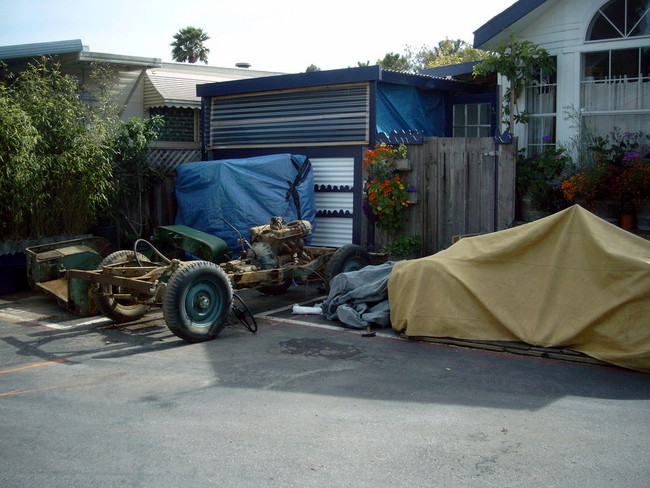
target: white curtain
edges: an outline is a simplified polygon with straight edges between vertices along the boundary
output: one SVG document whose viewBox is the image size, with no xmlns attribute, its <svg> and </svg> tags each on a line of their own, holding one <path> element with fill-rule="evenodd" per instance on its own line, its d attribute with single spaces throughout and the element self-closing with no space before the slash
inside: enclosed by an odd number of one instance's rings
<svg viewBox="0 0 650 488">
<path fill-rule="evenodd" d="M 583 82 L 583 110 L 590 111 L 629 110 L 650 109 L 650 82 L 639 82 L 637 78 L 632 79 L 623 78 L 615 80 L 611 80 L 604 82 L 597 82 L 589 81 Z"/>
</svg>

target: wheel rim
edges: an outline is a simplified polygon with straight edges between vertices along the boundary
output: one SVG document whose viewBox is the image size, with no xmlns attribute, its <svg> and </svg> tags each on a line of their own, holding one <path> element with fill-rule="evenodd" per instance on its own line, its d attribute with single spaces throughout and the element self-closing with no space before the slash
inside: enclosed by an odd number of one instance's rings
<svg viewBox="0 0 650 488">
<path fill-rule="evenodd" d="M 203 327 L 207 327 L 213 324 L 220 316 L 225 305 L 220 289 L 216 284 L 209 280 L 201 280 L 194 283 L 189 287 L 184 300 L 184 308 L 188 318 L 194 326 Z"/>
<path fill-rule="evenodd" d="M 350 259 L 344 264 L 342 272 L 344 272 L 357 271 L 363 268 L 363 264 L 360 260 L 356 259 Z"/>
</svg>

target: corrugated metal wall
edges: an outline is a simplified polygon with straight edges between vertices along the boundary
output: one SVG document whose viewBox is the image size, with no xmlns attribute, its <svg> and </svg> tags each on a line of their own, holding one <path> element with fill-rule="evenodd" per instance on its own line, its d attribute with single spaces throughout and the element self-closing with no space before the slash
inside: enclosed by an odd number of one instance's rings
<svg viewBox="0 0 650 488">
<path fill-rule="evenodd" d="M 208 149 L 237 148 L 281 147 L 327 145 L 363 145 L 368 143 L 369 133 L 369 83 L 304 88 L 274 92 L 218 97 L 211 98 Z"/>
<path fill-rule="evenodd" d="M 316 225 L 312 239 L 312 245 L 338 247 L 352 242 L 353 234 L 354 158 L 346 158 L 310 158 L 313 168 L 315 189 Z"/>
</svg>

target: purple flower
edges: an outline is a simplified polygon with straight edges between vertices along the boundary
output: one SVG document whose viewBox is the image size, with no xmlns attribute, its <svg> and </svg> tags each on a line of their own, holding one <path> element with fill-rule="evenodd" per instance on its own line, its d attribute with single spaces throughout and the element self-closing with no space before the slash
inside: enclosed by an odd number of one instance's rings
<svg viewBox="0 0 650 488">
<path fill-rule="evenodd" d="M 637 159 L 641 159 L 641 155 L 640 153 L 636 151 L 632 151 L 625 154 L 622 159 L 624 161 L 632 161 Z"/>
<path fill-rule="evenodd" d="M 545 143 L 547 143 L 551 142 L 551 137 L 547 135 L 546 135 L 542 137 L 542 141 Z"/>
</svg>

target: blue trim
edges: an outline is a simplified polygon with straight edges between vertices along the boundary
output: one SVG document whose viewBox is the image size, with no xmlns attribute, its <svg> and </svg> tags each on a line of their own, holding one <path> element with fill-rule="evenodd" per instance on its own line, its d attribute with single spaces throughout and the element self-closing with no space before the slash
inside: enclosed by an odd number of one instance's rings
<svg viewBox="0 0 650 488">
<path fill-rule="evenodd" d="M 421 74 L 430 76 L 439 77 L 443 77 L 454 76 L 473 73 L 474 66 L 475 66 L 481 61 L 472 61 L 451 65 L 438 67 L 425 69 L 420 71 Z"/>
<path fill-rule="evenodd" d="M 316 217 L 327 218 L 348 218 L 352 219 L 353 215 L 349 211 L 337 210 L 332 211 L 330 210 L 320 210 L 316 212 Z"/>
<path fill-rule="evenodd" d="M 378 86 L 377 82 L 370 82 L 369 103 L 369 116 L 368 139 L 369 148 L 373 147 L 377 138 L 377 108 Z"/>
<path fill-rule="evenodd" d="M 413 129 L 407 131 L 403 130 L 399 131 L 393 130 L 388 134 L 385 132 L 381 132 L 377 134 L 376 143 L 383 143 L 392 145 L 399 144 L 423 144 L 424 134 L 422 131 Z"/>
<path fill-rule="evenodd" d="M 546 2 L 548 0 L 520 0 L 490 20 L 474 32 L 474 40 L 473 47 L 480 48 L 491 39 L 514 24 L 521 19 Z"/>
<path fill-rule="evenodd" d="M 353 186 L 347 185 L 343 185 L 339 186 L 335 185 L 318 185 L 314 184 L 314 192 L 331 193 L 353 193 Z"/>
<path fill-rule="evenodd" d="M 262 156 L 278 153 L 300 154 L 312 158 L 322 158 L 355 157 L 355 165 L 357 160 L 361 161 L 362 151 L 364 146 L 354 146 L 322 147 L 304 146 L 302 147 L 277 147 L 255 148 L 211 149 L 207 151 L 207 160 L 235 159 Z"/>
</svg>

